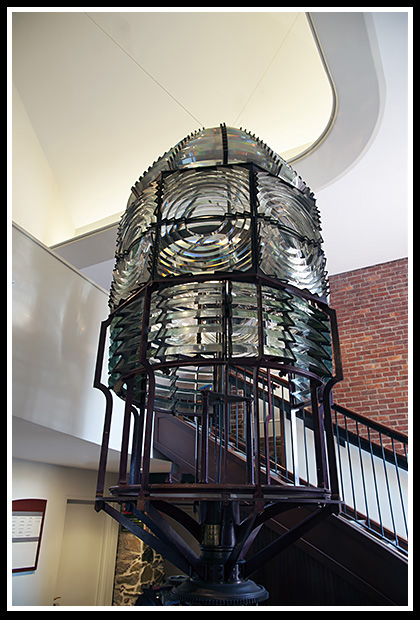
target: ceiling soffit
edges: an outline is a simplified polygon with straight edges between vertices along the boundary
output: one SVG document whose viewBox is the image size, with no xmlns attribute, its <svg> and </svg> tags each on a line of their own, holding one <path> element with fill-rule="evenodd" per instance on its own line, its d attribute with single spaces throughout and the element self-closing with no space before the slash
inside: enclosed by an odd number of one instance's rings
<svg viewBox="0 0 420 620">
<path fill-rule="evenodd" d="M 311 13 L 308 18 L 329 82 L 333 89 L 334 95 L 330 121 L 312 145 L 302 155 L 288 159 L 293 167 L 315 193 L 335 181 L 354 165 L 368 147 L 380 122 L 383 102 L 383 78 L 375 56 L 374 41 L 368 16 L 361 13 Z M 117 221 L 82 235 L 53 247 L 55 251 L 81 269 L 105 261 L 113 261 L 115 244 L 102 243 L 102 239 L 115 239 Z M 171 147 L 168 143 L 156 159 Z M 356 113 L 363 101 L 363 114 Z M 137 170 L 134 181 L 144 172 Z M 354 44 L 355 39 L 358 43 L 356 51 Z M 100 248 L 96 254 L 93 247 Z"/>
</svg>

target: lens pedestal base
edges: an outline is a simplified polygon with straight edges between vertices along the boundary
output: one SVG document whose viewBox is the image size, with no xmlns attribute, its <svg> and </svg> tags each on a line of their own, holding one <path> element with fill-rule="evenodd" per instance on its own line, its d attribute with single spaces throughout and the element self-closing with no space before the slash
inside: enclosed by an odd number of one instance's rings
<svg viewBox="0 0 420 620">
<path fill-rule="evenodd" d="M 211 605 L 225 606 L 244 605 L 257 605 L 268 598 L 268 592 L 261 586 L 248 579 L 242 581 L 222 583 L 208 582 L 193 578 L 185 580 L 182 584 L 173 589 L 171 596 L 177 599 L 181 604 L 202 606 Z"/>
</svg>

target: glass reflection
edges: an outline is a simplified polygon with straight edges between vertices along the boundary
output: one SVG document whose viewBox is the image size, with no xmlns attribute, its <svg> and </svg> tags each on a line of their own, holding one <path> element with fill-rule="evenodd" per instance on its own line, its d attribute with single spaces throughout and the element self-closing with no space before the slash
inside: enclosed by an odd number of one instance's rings
<svg viewBox="0 0 420 620">
<path fill-rule="evenodd" d="M 302 237 L 317 243 L 323 242 L 319 230 L 319 215 L 315 206 L 314 202 L 310 203 L 308 199 L 296 194 L 286 184 L 281 182 L 276 178 L 266 173 L 257 173 L 258 199 L 258 214 L 262 216 L 268 221 L 274 222 L 279 226 Z"/>
<path fill-rule="evenodd" d="M 202 390 L 212 388 L 214 379 L 212 368 L 206 367 L 185 366 L 178 368 L 171 368 L 164 371 L 160 370 L 156 370 L 156 389 L 155 406 L 156 410 L 162 410 L 166 412 L 178 415 L 194 415 L 201 412 L 201 406 Z"/>
<path fill-rule="evenodd" d="M 171 412 L 196 411 L 204 387 L 219 385 L 215 370 L 200 366 L 201 360 L 235 363 L 247 358 L 272 360 L 327 379 L 332 372 L 329 320 L 314 302 L 302 298 L 279 286 L 289 285 L 308 292 L 325 302 L 328 297 L 328 280 L 320 230 L 320 217 L 311 191 L 292 168 L 263 142 L 248 132 L 230 127 L 221 126 L 195 132 L 169 150 L 136 182 L 118 229 L 114 268 L 109 303 L 113 315 L 110 332 L 109 381 L 118 394 L 124 396 L 124 377 L 135 374 L 137 402 L 144 393 L 139 357 L 141 340 L 147 340 L 147 360 L 156 368 L 156 406 Z M 296 403 L 311 396 L 308 379 L 295 376 L 292 386 Z M 151 285 L 150 310 L 144 318 L 144 285 Z M 256 286 L 261 274 L 274 278 L 273 286 Z M 142 325 L 147 325 L 147 334 L 141 335 Z M 181 284 L 179 278 L 189 278 L 189 282 Z"/>
<path fill-rule="evenodd" d="M 207 357 L 220 357 L 223 352 L 223 346 L 222 283 L 196 283 L 192 285 L 178 285 L 163 289 L 154 293 L 151 298 L 150 325 L 148 337 L 149 348 L 148 355 L 150 361 L 166 361 L 200 355 Z"/>
<path fill-rule="evenodd" d="M 126 307 L 121 308 L 113 317 L 110 326 L 110 341 L 108 367 L 109 377 L 108 381 L 109 385 L 118 395 L 122 394 L 122 378 L 131 371 L 138 367 L 139 359 L 141 336 L 141 326 L 143 321 L 144 303 L 144 297 L 142 295 L 135 299 Z M 137 390 L 137 395 L 139 398 L 140 394 Z"/>
<path fill-rule="evenodd" d="M 157 207 L 157 183 L 153 182 L 150 186 L 146 188 L 135 202 L 133 202 L 123 215 L 118 228 L 116 248 L 116 256 L 119 257 L 129 252 L 131 247 L 152 225 L 156 224 L 157 219 L 156 215 Z"/>
<path fill-rule="evenodd" d="M 238 218 L 228 218 L 223 220 L 213 219 L 202 221 L 184 221 L 176 223 L 162 225 L 160 232 L 160 239 L 157 263 L 157 274 L 162 277 L 189 273 L 193 274 L 214 273 L 218 271 L 246 270 L 252 265 L 250 226 L 250 219 Z"/>
<path fill-rule="evenodd" d="M 197 167 L 223 164 L 223 142 L 222 138 L 221 127 L 214 127 L 216 128 L 203 129 L 197 132 L 183 143 L 174 149 L 170 165 L 171 169 L 182 169 L 190 167 Z"/>
<path fill-rule="evenodd" d="M 230 348 L 232 357 L 241 356 L 257 356 L 259 352 L 258 302 L 257 299 L 257 289 L 254 284 L 233 282 L 231 286 L 231 309 L 230 313 L 231 319 Z"/>
<path fill-rule="evenodd" d="M 230 169 L 225 168 L 208 171 L 196 171 L 178 172 L 164 177 L 161 216 L 162 220 L 168 220 L 184 218 L 206 218 L 214 216 L 221 217 L 232 214 L 250 214 L 249 175 L 248 170 L 238 167 Z"/>
<path fill-rule="evenodd" d="M 151 275 L 151 257 L 154 239 L 154 234 L 152 230 L 138 239 L 131 247 L 129 252 L 118 258 L 113 273 L 113 278 L 111 286 L 109 303 L 112 311 L 122 302 L 126 300 L 146 282 L 148 281 Z"/>
<path fill-rule="evenodd" d="M 275 224 L 260 220 L 259 225 L 259 234 L 261 258 L 260 263 L 261 268 L 264 273 L 302 289 L 306 289 L 311 293 L 325 299 L 328 294 L 328 283 L 325 268 L 325 259 L 323 251 L 320 246 L 305 239 L 301 239 L 285 231 Z"/>
</svg>

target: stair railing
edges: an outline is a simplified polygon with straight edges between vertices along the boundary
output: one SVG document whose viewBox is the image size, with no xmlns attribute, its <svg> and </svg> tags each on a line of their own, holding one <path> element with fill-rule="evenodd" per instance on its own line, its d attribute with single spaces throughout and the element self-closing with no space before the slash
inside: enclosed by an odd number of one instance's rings
<svg viewBox="0 0 420 620">
<path fill-rule="evenodd" d="M 337 459 L 339 474 L 341 496 L 343 500 L 342 514 L 366 528 L 403 552 L 407 552 L 408 527 L 407 523 L 408 495 L 408 437 L 404 434 L 396 431 L 336 404 L 332 404 L 333 422 L 337 448 Z"/>
<path fill-rule="evenodd" d="M 331 404 L 334 446 L 338 472 L 339 494 L 342 501 L 341 515 L 379 537 L 385 542 L 405 553 L 407 549 L 408 529 L 407 521 L 408 483 L 408 440 L 407 436 L 336 404 Z M 319 483 L 319 462 L 315 453 L 315 432 L 319 431 L 320 416 L 316 421 L 312 414 L 310 401 L 304 406 L 295 406 L 289 390 L 289 381 L 269 371 L 258 373 L 258 405 L 256 409 L 254 437 L 258 439 L 261 469 L 267 482 L 316 487 Z M 247 439 L 246 412 L 242 403 L 238 402 L 229 407 L 229 449 L 241 455 Z M 231 369 L 230 377 L 231 393 L 246 397 L 256 394 L 252 374 L 245 369 Z M 215 440 L 220 441 L 219 434 Z"/>
</svg>

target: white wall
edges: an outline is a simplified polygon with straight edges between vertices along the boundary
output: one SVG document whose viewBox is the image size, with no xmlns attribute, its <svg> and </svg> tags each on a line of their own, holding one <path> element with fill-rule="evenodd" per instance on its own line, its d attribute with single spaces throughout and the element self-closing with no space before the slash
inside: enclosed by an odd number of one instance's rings
<svg viewBox="0 0 420 620">
<path fill-rule="evenodd" d="M 74 237 L 75 229 L 57 185 L 56 181 L 18 93 L 13 85 L 12 98 L 13 112 L 12 116 L 13 138 L 12 163 L 13 169 L 12 181 L 13 219 L 37 238 L 47 245 L 51 245 L 65 238 Z"/>
<path fill-rule="evenodd" d="M 11 580 L 12 606 L 52 606 L 54 597 L 60 595 L 55 588 L 61 560 L 70 570 L 77 571 L 77 557 L 62 558 L 61 551 L 68 498 L 92 502 L 96 493 L 97 469 L 82 469 L 76 453 L 73 458 L 77 468 L 49 464 L 48 458 L 59 449 L 54 445 L 50 449 L 43 438 L 42 448 L 37 442 L 41 429 L 59 431 L 48 435 L 55 441 L 76 437 L 88 444 L 101 444 L 105 405 L 104 395 L 93 387 L 100 324 L 108 315 L 108 294 L 20 228 L 14 225 L 12 243 L 13 254 L 12 277 L 12 418 L 38 430 L 33 436 L 31 450 L 38 453 L 36 460 L 12 459 L 12 499 L 48 499 L 38 568 L 34 572 L 14 574 Z M 104 566 L 102 560 L 92 562 L 98 569 L 85 589 L 100 604 L 111 604 L 117 523 L 101 512 L 96 521 L 104 533 L 103 542 L 109 567 Z M 110 447 L 120 450 L 124 402 L 115 397 L 113 424 L 111 428 Z M 79 525 L 82 532 L 90 524 L 96 522 L 93 516 Z M 105 354 L 103 380 L 106 384 L 107 362 Z M 98 548 L 101 538 L 97 536 L 96 554 L 104 554 Z M 106 487 L 117 483 L 112 477 L 106 481 Z"/>
<path fill-rule="evenodd" d="M 408 19 L 406 13 L 390 12 L 372 12 L 384 75 L 385 93 L 382 118 L 370 146 L 352 168 L 347 170 L 344 175 L 329 186 L 316 192 L 317 204 L 320 210 L 328 272 L 332 275 L 409 256 L 409 236 L 412 214 L 411 146 L 408 123 L 409 113 L 409 78 L 407 60 L 409 55 L 407 42 Z M 299 173 L 299 163 L 294 167 Z"/>
<path fill-rule="evenodd" d="M 101 323 L 108 315 L 108 294 L 90 281 L 25 232 L 14 226 L 13 235 L 12 336 L 13 340 L 12 375 L 12 405 L 13 416 L 101 445 L 105 405 L 104 395 L 93 386 L 100 327 Z M 110 447 L 119 450 L 121 439 L 123 401 L 115 399 L 114 414 Z M 106 384 L 107 359 L 105 355 L 103 380 Z"/>
<path fill-rule="evenodd" d="M 9 594 L 13 606 L 52 606 L 54 598 L 57 594 L 56 583 L 61 555 L 61 550 L 68 499 L 81 499 L 90 500 L 95 496 L 96 480 L 96 472 L 17 459 L 13 459 L 12 476 L 12 499 L 36 498 L 47 500 L 44 526 L 37 570 L 32 572 L 14 573 L 9 583 Z M 109 601 L 112 594 L 113 570 L 118 526 L 112 519 L 107 518 L 107 534 L 104 538 L 104 546 L 108 544 L 111 548 L 107 555 L 106 567 L 102 566 L 102 577 L 106 583 L 100 584 L 100 573 L 92 574 L 90 588 L 99 595 L 98 585 L 102 586 L 102 598 Z M 67 557 L 67 562 L 77 572 L 77 558 Z M 103 524 L 102 513 L 98 515 L 98 526 Z M 84 528 L 86 523 L 80 523 L 80 528 Z"/>
<path fill-rule="evenodd" d="M 359 513 L 368 517 L 372 522 L 376 523 L 406 539 L 408 535 L 407 528 L 409 488 L 408 471 L 401 468 L 397 471 L 394 463 L 385 462 L 382 458 L 370 454 L 370 452 L 353 445 L 342 445 L 338 446 L 335 438 L 336 455 L 339 477 L 340 495 L 347 507 L 356 509 Z M 295 439 L 296 467 L 299 475 L 305 480 L 309 479 L 310 484 L 317 485 L 314 435 L 313 431 L 309 429 L 304 430 L 303 420 L 295 419 Z M 288 456 L 288 470 L 292 469 L 292 456 L 290 421 L 286 419 L 285 426 L 286 452 Z M 307 448 L 306 454 L 305 443 Z"/>
</svg>

